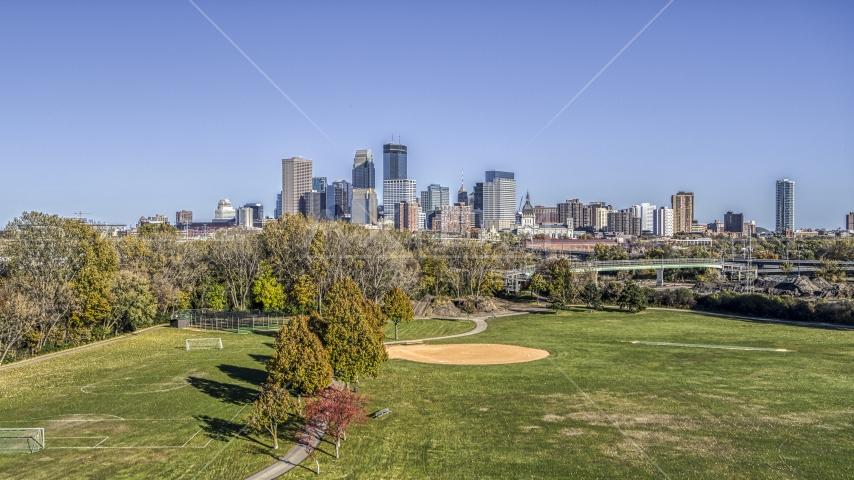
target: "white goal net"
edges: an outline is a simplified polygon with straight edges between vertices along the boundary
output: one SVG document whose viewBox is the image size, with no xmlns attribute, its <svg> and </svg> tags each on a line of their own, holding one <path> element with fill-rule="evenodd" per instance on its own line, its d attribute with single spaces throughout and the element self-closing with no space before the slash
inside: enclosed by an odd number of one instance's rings
<svg viewBox="0 0 854 480">
<path fill-rule="evenodd" d="M 187 338 L 186 341 L 186 350 L 188 351 L 192 349 L 223 349 L 223 346 L 221 338 Z"/>
<path fill-rule="evenodd" d="M 44 428 L 0 428 L 0 452 L 23 452 L 34 453 L 45 448 L 44 432 Z"/>
</svg>

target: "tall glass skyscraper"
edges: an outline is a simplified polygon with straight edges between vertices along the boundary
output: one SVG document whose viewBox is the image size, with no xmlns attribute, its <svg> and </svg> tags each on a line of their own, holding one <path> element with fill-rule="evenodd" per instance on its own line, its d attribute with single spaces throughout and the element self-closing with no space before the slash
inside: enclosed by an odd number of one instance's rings
<svg viewBox="0 0 854 480">
<path fill-rule="evenodd" d="M 375 189 L 375 169 L 370 148 L 364 150 L 357 150 L 354 160 L 354 165 L 352 171 L 352 188 Z"/>
<path fill-rule="evenodd" d="M 393 143 L 383 144 L 383 180 L 390 180 L 407 179 L 407 148 L 405 145 Z"/>
<path fill-rule="evenodd" d="M 795 205 L 794 192 L 795 182 L 788 179 L 776 180 L 776 232 L 783 232 L 787 230 L 794 231 L 795 227 L 794 215 Z"/>
</svg>

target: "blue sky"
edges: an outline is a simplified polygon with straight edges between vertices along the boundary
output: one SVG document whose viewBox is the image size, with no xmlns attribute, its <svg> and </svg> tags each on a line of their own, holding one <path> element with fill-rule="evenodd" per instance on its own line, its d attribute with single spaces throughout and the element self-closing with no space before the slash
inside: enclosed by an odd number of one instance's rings
<svg viewBox="0 0 854 480">
<path fill-rule="evenodd" d="M 280 159 L 298 155 L 314 160 L 314 175 L 348 179 L 355 149 L 371 148 L 380 167 L 382 144 L 398 134 L 409 147 L 409 171 L 421 190 L 432 182 L 458 189 L 463 167 L 468 190 L 490 168 L 515 171 L 520 196 L 529 189 L 535 204 L 553 205 L 566 199 L 607 202 L 620 209 L 643 201 L 663 206 L 677 190 L 695 191 L 697 220 L 710 223 L 730 208 L 773 229 L 775 179 L 787 177 L 796 181 L 796 226 L 838 228 L 854 204 L 854 2 L 703 2 L 677 0 L 534 142 L 534 135 L 665 5 L 666 1 L 507 2 L 195 2 L 333 139 L 335 147 L 289 104 L 189 2 L 62 2 L 5 0 L 0 7 L 0 223 L 30 209 L 68 215 L 80 210 L 101 221 L 132 223 L 142 216 L 192 209 L 197 220 L 208 220 L 222 196 L 236 203 L 261 202 L 271 215 L 280 185 Z"/>
</svg>

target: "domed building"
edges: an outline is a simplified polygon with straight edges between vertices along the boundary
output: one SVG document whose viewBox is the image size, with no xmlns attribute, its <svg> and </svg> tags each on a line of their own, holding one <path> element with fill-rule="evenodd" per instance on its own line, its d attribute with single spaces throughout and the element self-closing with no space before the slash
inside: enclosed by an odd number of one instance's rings
<svg viewBox="0 0 854 480">
<path fill-rule="evenodd" d="M 526 202 L 522 209 L 521 219 L 515 231 L 516 235 L 523 235 L 527 237 L 532 237 L 536 235 L 544 235 L 549 238 L 574 238 L 574 232 L 571 218 L 568 219 L 567 223 L 561 224 L 537 224 L 535 221 L 535 215 L 534 208 L 530 201 L 529 192 L 526 196 Z"/>
<path fill-rule="evenodd" d="M 224 198 L 219 201 L 218 206 L 215 212 L 213 222 L 226 222 L 231 221 L 235 218 L 236 214 L 236 210 L 232 206 L 231 202 L 226 198 Z"/>
</svg>

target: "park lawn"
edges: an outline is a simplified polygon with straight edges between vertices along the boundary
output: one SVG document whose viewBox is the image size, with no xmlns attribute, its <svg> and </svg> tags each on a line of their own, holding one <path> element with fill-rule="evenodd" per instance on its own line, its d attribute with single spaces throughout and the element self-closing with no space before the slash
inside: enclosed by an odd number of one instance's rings
<svg viewBox="0 0 854 480">
<path fill-rule="evenodd" d="M 0 371 L 0 427 L 45 427 L 46 449 L 33 455 L 17 453 L 0 453 L 0 478 L 54 479 L 59 478 L 237 478 L 271 463 L 269 440 L 246 433 L 240 440 L 229 443 L 230 436 L 244 425 L 259 385 L 265 378 L 264 365 L 275 337 L 259 334 L 240 335 L 221 332 L 182 331 L 164 328 L 119 342 L 11 369 Z M 224 350 L 184 351 L 184 340 L 188 337 L 222 337 Z"/>
<path fill-rule="evenodd" d="M 457 334 L 466 332 L 475 328 L 474 322 L 467 320 L 424 319 L 423 319 L 419 319 L 406 323 L 402 323 L 398 324 L 398 340 L 410 340 L 426 338 L 432 338 Z M 386 337 L 388 341 L 394 341 L 394 325 L 390 323 L 385 329 Z"/>
<path fill-rule="evenodd" d="M 371 409 L 391 408 L 391 414 L 352 431 L 342 447 L 342 459 L 330 458 L 331 444 L 324 443 L 319 456 L 324 478 L 664 478 L 663 471 L 671 478 L 854 478 L 854 332 L 757 323 L 709 317 L 685 312 L 648 311 L 637 315 L 579 310 L 558 314 L 541 314 L 491 319 L 489 330 L 477 336 L 448 340 L 439 343 L 505 343 L 545 349 L 552 354 L 546 360 L 512 365 L 460 366 L 391 361 L 384 365 L 379 378 L 361 382 L 361 391 L 372 396 Z M 657 346 L 623 343 L 632 340 L 655 342 L 782 348 L 792 352 L 749 351 Z M 316 478 L 308 469 L 300 468 L 291 474 L 299 478 Z"/>
</svg>

